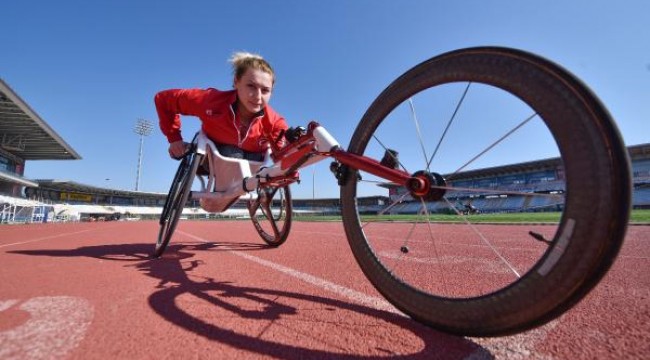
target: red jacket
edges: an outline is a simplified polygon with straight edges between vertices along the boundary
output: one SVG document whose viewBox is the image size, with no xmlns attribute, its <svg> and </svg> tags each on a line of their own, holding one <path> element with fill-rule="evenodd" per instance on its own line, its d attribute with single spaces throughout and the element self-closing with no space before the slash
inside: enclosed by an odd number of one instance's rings
<svg viewBox="0 0 650 360">
<path fill-rule="evenodd" d="M 202 122 L 202 129 L 210 139 L 218 143 L 237 146 L 247 151 L 256 152 L 266 151 L 268 144 L 268 140 L 275 140 L 279 138 L 282 131 L 288 128 L 284 118 L 267 105 L 258 117 L 254 118 L 245 134 L 240 134 L 238 125 L 240 120 L 235 117 L 234 105 L 237 99 L 236 90 L 222 91 L 211 88 L 206 89 L 174 89 L 162 91 L 156 94 L 154 99 L 159 119 L 160 128 L 170 143 L 182 140 L 180 115 L 187 115 L 199 117 Z M 280 139 L 277 143 L 280 148 L 284 145 L 284 140 Z"/>
</svg>

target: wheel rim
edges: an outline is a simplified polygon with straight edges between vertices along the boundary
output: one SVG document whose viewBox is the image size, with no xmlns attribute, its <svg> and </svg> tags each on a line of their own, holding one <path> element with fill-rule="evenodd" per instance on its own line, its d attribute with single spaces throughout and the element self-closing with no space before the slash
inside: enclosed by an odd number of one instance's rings
<svg viewBox="0 0 650 360">
<path fill-rule="evenodd" d="M 182 159 L 173 181 L 160 218 L 160 228 L 156 244 L 154 255 L 159 256 L 163 253 L 171 238 L 176 228 L 184 206 L 188 198 L 197 168 L 201 160 L 201 156 L 191 152 Z"/>
<path fill-rule="evenodd" d="M 574 219 L 561 213 L 572 206 L 565 203 L 567 191 L 581 191 L 575 183 L 576 176 L 563 172 L 564 162 L 574 156 L 570 150 L 579 148 L 568 146 L 570 134 L 562 133 L 563 120 L 553 113 L 556 109 L 546 106 L 544 99 L 528 94 L 523 94 L 532 105 L 523 102 L 517 88 L 506 91 L 494 85 L 509 85 L 496 77 L 470 75 L 468 79 L 462 79 L 463 75 L 454 74 L 431 84 L 419 79 L 409 79 L 414 82 L 422 81 L 422 85 L 414 92 L 394 95 L 401 101 L 388 100 L 399 104 L 384 113 L 369 115 L 382 118 L 381 122 L 364 124 L 368 129 L 353 138 L 350 148 L 352 152 L 379 159 L 390 149 L 399 151 L 399 167 L 411 174 L 424 172 L 442 174 L 449 186 L 440 187 L 448 193 L 435 203 L 427 202 L 397 187 L 386 204 L 368 210 L 368 206 L 355 204 L 357 217 L 349 223 L 359 222 L 360 231 L 372 253 L 391 276 L 423 293 L 442 298 L 457 299 L 482 298 L 507 288 L 532 270 L 549 271 L 549 242 L 573 231 Z M 470 214 L 477 208 L 493 212 L 553 209 L 560 210 L 550 221 L 552 225 L 530 225 L 514 230 L 501 225 L 486 225 Z M 473 171 L 491 168 L 517 172 L 517 167 L 533 166 L 543 159 L 554 159 L 551 170 L 540 171 L 536 180 L 545 185 L 516 184 L 522 177 L 512 176 L 513 183 L 497 190 L 487 178 L 484 183 L 466 180 Z M 360 182 L 352 185 L 354 190 L 345 194 L 349 198 L 378 195 L 377 185 L 384 181 L 362 172 Z M 445 211 L 455 214 L 459 224 L 440 225 L 431 221 L 431 213 Z M 383 221 L 368 222 L 357 215 L 365 210 L 383 213 Z M 411 139 L 394 138 L 407 124 L 411 129 Z M 514 154 L 501 151 L 507 143 L 526 150 Z M 478 110 L 467 111 L 467 104 L 484 105 Z M 401 212 L 414 214 L 409 220 L 394 214 Z M 509 110 L 505 116 L 493 110 Z M 559 150 L 557 141 L 563 142 L 564 150 Z M 518 164 L 508 170 L 503 166 Z M 506 178 L 498 175 L 499 183 Z M 478 140 L 467 142 L 467 137 Z M 585 173 L 595 173 L 585 168 Z M 449 143 L 461 144 L 449 147 Z"/>
<path fill-rule="evenodd" d="M 284 187 L 272 188 L 265 188 L 258 190 L 258 199 L 249 204 L 249 212 L 255 228 L 264 241 L 271 245 L 278 245 L 284 242 L 289 234 L 292 217 L 292 207 L 290 190 L 288 186 Z"/>
</svg>

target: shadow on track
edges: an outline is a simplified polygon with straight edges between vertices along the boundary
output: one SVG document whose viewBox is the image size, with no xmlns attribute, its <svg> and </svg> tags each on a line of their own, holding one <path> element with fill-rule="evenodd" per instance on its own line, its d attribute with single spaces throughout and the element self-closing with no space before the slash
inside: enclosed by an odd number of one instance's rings
<svg viewBox="0 0 650 360">
<path fill-rule="evenodd" d="M 229 251 L 255 251 L 265 249 L 267 245 L 239 243 L 188 243 L 171 245 L 161 259 L 150 259 L 151 244 L 130 244 L 89 246 L 66 250 L 31 250 L 13 251 L 9 253 L 37 256 L 70 257 L 87 257 L 126 262 L 148 276 L 160 280 L 154 291 L 148 298 L 149 306 L 165 320 L 197 335 L 222 344 L 253 353 L 284 359 L 371 359 L 388 357 L 395 359 L 487 359 L 494 358 L 486 349 L 467 339 L 438 332 L 400 315 L 333 298 L 274 289 L 271 284 L 266 288 L 241 286 L 207 277 L 190 276 L 192 272 L 202 265 L 202 261 L 193 259 L 195 252 L 220 250 Z M 215 307 L 204 316 L 196 316 L 183 307 L 183 298 Z M 302 339 L 317 346 L 292 345 L 289 341 L 280 342 L 272 335 L 264 336 L 271 333 Z M 343 335 L 363 345 L 349 349 L 339 347 L 336 341 Z M 411 351 L 406 351 L 400 346 L 410 339 L 417 343 Z M 360 316 L 373 319 L 370 326 L 364 321 L 356 321 Z M 234 319 L 235 323 L 229 327 L 220 321 Z M 398 335 L 408 338 L 390 338 L 397 328 Z M 263 326 L 253 334 L 247 328 Z M 350 354 L 356 349 L 364 349 L 362 354 Z M 381 330 L 394 327 L 393 332 Z M 365 344 L 369 339 L 376 344 Z"/>
</svg>

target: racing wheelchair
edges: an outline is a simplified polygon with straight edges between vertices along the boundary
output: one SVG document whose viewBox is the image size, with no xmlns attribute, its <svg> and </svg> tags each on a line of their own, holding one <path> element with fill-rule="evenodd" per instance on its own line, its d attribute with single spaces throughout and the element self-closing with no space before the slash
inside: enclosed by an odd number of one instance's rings
<svg viewBox="0 0 650 360">
<path fill-rule="evenodd" d="M 613 263 L 621 247 L 627 227 L 631 198 L 630 165 L 625 145 L 608 111 L 586 85 L 560 66 L 537 55 L 514 49 L 494 47 L 479 47 L 452 51 L 432 58 L 412 68 L 389 85 L 367 109 L 345 150 L 323 126 L 312 121 L 295 141 L 280 149 L 271 142 L 264 162 L 224 158 L 205 134 L 199 133 L 180 162 L 160 219 L 160 231 L 153 255 L 160 257 L 171 239 L 187 199 L 198 199 L 207 211 L 222 212 L 242 198 L 246 203 L 255 229 L 267 244 L 278 247 L 288 239 L 292 221 L 291 185 L 299 180 L 299 170 L 325 159 L 332 161 L 331 169 L 340 187 L 340 207 L 345 234 L 360 268 L 379 292 L 401 312 L 435 329 L 466 336 L 498 336 L 520 332 L 548 322 L 570 309 L 597 285 Z M 454 200 L 467 199 L 486 208 L 526 211 L 553 209 L 559 216 L 550 224 L 525 223 L 513 226 L 480 222 L 483 215 L 466 216 Z M 457 221 L 436 221 L 435 214 L 442 210 L 456 214 Z M 388 194 L 369 206 L 364 199 L 378 191 Z M 198 176 L 202 190 L 192 192 L 192 185 Z M 201 174 L 201 164 L 208 164 L 208 170 Z M 476 174 L 486 175 L 486 179 L 475 179 Z"/>
</svg>

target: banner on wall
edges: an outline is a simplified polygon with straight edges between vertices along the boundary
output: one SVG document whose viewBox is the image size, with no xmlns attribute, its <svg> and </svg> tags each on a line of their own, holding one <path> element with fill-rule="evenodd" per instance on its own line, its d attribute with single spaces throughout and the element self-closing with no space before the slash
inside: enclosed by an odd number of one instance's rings
<svg viewBox="0 0 650 360">
<path fill-rule="evenodd" d="M 88 194 L 73 193 L 65 192 L 61 192 L 60 195 L 60 200 L 74 201 L 91 202 L 92 200 L 92 196 Z"/>
</svg>

